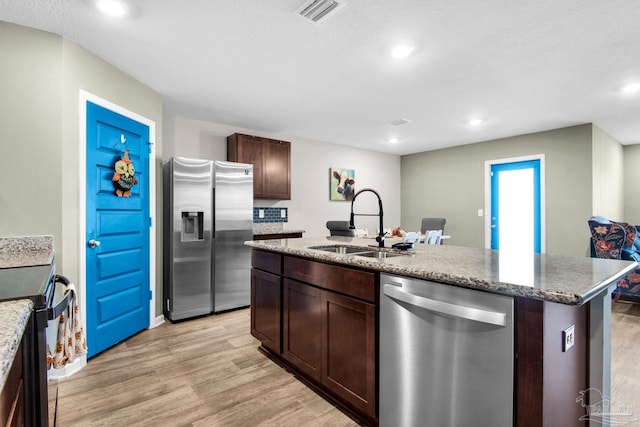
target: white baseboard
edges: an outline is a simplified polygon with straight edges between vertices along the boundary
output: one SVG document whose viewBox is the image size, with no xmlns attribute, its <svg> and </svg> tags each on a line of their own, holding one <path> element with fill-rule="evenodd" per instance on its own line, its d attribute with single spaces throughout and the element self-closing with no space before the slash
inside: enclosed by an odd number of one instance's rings
<svg viewBox="0 0 640 427">
<path fill-rule="evenodd" d="M 58 379 L 67 377 L 72 375 L 81 370 L 87 363 L 87 359 L 85 355 L 64 366 L 63 368 L 57 369 L 51 368 L 47 372 L 48 379 Z"/>
<path fill-rule="evenodd" d="M 149 329 L 152 329 L 164 323 L 165 319 L 163 315 L 161 315 L 156 317 L 153 325 L 150 325 Z"/>
</svg>

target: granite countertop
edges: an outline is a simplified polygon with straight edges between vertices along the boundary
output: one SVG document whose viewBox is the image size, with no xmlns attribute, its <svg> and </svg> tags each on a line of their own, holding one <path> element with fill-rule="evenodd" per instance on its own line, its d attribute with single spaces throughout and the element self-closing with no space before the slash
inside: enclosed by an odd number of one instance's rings
<svg viewBox="0 0 640 427">
<path fill-rule="evenodd" d="M 54 258 L 53 245 L 53 237 L 48 235 L 42 236 L 10 237 L 0 237 L 0 268 L 26 267 L 27 266 L 47 265 L 52 263 Z"/>
<path fill-rule="evenodd" d="M 33 308 L 33 303 L 29 300 L 15 300 L 15 301 L 0 302 L 0 370 L 0 391 L 3 388 L 22 337 L 31 312 Z"/>
<path fill-rule="evenodd" d="M 323 245 L 376 246 L 376 242 L 366 238 L 334 237 L 308 237 L 296 239 L 278 239 L 244 242 L 253 248 L 294 255 L 331 263 L 363 268 L 371 270 L 443 283 L 506 295 L 523 297 L 572 305 L 582 305 L 611 285 L 621 276 L 635 267 L 637 263 L 627 261 L 530 253 L 526 255 L 475 248 L 441 245 L 418 244 L 405 255 L 382 259 L 378 259 L 328 252 L 309 248 Z M 387 247 L 399 240 L 387 239 Z"/>
</svg>

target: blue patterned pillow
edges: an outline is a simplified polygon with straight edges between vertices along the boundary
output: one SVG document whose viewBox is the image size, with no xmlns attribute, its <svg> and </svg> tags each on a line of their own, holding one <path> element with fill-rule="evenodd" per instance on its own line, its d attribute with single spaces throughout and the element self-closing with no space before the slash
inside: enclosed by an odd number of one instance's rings
<svg viewBox="0 0 640 427">
<path fill-rule="evenodd" d="M 627 249 L 631 249 L 634 245 L 636 238 L 636 227 L 631 224 L 623 222 L 612 222 L 614 224 L 616 224 L 624 228 L 626 235 L 625 242 L 623 247 Z"/>
<path fill-rule="evenodd" d="M 588 221 L 592 237 L 592 246 L 596 257 L 600 258 L 621 259 L 622 249 L 625 243 L 626 235 L 625 229 L 620 225 L 613 223 L 604 223 L 590 220 Z"/>
</svg>

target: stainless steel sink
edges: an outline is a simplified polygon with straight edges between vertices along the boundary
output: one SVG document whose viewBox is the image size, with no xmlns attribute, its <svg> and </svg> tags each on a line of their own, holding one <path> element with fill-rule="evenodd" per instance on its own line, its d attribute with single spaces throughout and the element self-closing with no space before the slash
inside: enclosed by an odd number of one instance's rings
<svg viewBox="0 0 640 427">
<path fill-rule="evenodd" d="M 372 249 L 361 247 L 357 247 L 337 245 L 331 245 L 329 246 L 312 246 L 308 248 L 311 249 L 318 250 L 343 254 L 353 254 L 367 252 Z"/>
<path fill-rule="evenodd" d="M 311 246 L 307 248 L 340 254 L 352 255 L 378 259 L 382 259 L 404 255 L 407 253 L 390 252 L 373 247 L 359 247 L 339 245 L 328 245 L 324 246 Z"/>
<path fill-rule="evenodd" d="M 370 252 L 366 252 L 356 253 L 353 255 L 367 257 L 371 258 L 382 259 L 400 256 L 404 254 L 388 252 L 380 251 L 372 251 Z"/>
</svg>

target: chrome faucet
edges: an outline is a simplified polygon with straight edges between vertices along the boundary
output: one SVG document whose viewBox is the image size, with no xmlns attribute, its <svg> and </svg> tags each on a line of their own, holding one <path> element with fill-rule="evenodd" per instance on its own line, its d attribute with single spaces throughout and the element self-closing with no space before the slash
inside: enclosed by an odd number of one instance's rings
<svg viewBox="0 0 640 427">
<path fill-rule="evenodd" d="M 369 188 L 365 188 L 355 193 L 351 202 L 351 207 L 349 227 L 351 229 L 355 229 L 354 217 L 355 215 L 362 216 L 379 216 L 379 233 L 376 239 L 379 247 L 384 247 L 385 243 L 385 234 L 383 227 L 383 207 L 382 202 L 380 196 L 377 191 Z M 355 214 L 353 209 L 353 205 L 358 195 L 364 192 L 371 192 L 375 194 L 378 200 L 379 210 L 378 214 Z"/>
</svg>

